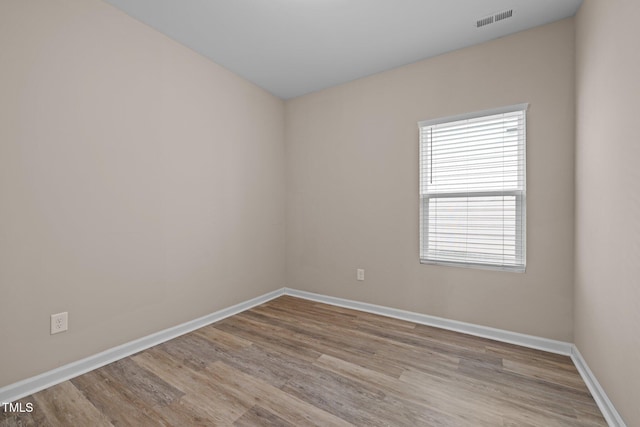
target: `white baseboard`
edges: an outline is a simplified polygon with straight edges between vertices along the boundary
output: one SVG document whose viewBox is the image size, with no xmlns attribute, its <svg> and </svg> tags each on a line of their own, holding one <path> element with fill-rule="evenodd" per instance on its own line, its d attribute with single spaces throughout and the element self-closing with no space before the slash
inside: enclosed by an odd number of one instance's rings
<svg viewBox="0 0 640 427">
<path fill-rule="evenodd" d="M 80 375 L 177 337 L 251 308 L 283 295 L 284 288 L 279 289 L 199 318 L 135 340 L 41 374 L 4 387 L 0 388 L 0 402 L 12 402 Z"/>
<path fill-rule="evenodd" d="M 585 382 L 590 392 L 603 415 L 609 426 L 614 427 L 626 427 L 626 425 L 621 417 L 608 397 L 584 359 L 576 346 L 573 344 L 571 357 L 578 371 Z"/>
<path fill-rule="evenodd" d="M 573 344 L 566 342 L 553 340 L 484 326 L 437 317 L 393 308 L 312 293 L 293 289 L 285 288 L 285 294 L 292 296 L 352 309 L 404 320 L 416 323 L 490 339 L 554 353 L 571 356 Z"/>
<path fill-rule="evenodd" d="M 380 315 L 499 341 L 559 354 L 570 356 L 610 427 L 627 427 L 574 344 L 493 328 L 398 309 L 329 296 L 288 288 L 282 288 L 174 327 L 146 336 L 44 373 L 4 387 L 0 388 L 0 402 L 12 402 L 85 373 L 190 332 L 274 299 L 282 295 L 288 295 L 305 299 Z"/>
</svg>

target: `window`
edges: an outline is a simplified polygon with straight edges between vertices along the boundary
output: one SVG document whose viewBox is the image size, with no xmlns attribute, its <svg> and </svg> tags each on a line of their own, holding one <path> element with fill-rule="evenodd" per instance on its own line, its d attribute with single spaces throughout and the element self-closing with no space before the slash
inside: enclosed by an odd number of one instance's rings
<svg viewBox="0 0 640 427">
<path fill-rule="evenodd" d="M 519 271 L 524 271 L 526 263 L 526 163 L 526 103 L 494 110 L 420 122 L 420 262 Z"/>
</svg>

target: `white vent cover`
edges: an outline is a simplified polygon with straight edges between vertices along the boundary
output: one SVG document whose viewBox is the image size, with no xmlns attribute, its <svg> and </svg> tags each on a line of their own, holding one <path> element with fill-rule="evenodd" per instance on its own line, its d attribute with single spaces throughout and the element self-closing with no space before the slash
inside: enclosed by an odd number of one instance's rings
<svg viewBox="0 0 640 427">
<path fill-rule="evenodd" d="M 513 9 L 503 11 L 481 19 L 477 20 L 476 24 L 478 28 L 509 18 L 513 17 Z"/>
</svg>

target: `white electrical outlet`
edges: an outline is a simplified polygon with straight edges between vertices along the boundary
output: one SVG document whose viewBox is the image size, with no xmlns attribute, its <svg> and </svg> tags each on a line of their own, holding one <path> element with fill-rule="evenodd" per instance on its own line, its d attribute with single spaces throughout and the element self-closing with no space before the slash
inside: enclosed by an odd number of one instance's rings
<svg viewBox="0 0 640 427">
<path fill-rule="evenodd" d="M 357 269 L 357 280 L 359 281 L 363 281 L 365 280 L 364 276 L 365 272 L 364 269 Z"/>
<path fill-rule="evenodd" d="M 51 334 L 54 334 L 66 331 L 68 330 L 68 312 L 64 312 L 60 313 L 51 315 Z"/>
</svg>

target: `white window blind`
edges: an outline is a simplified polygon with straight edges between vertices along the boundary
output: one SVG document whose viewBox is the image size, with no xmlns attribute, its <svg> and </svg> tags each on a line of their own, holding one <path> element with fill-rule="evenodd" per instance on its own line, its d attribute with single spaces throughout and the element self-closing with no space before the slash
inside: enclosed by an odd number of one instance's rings
<svg viewBox="0 0 640 427">
<path fill-rule="evenodd" d="M 526 116 L 527 103 L 500 109 L 441 119 L 420 122 L 420 262 L 524 271 L 526 264 Z"/>
</svg>

